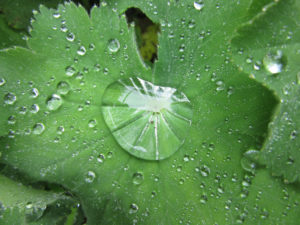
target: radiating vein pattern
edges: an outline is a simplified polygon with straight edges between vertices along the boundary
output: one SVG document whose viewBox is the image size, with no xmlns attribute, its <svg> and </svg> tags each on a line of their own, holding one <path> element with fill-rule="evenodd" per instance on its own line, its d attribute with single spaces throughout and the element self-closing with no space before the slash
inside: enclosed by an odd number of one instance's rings
<svg viewBox="0 0 300 225">
<path fill-rule="evenodd" d="M 192 122 L 192 108 L 189 100 L 185 95 L 174 88 L 158 86 L 137 77 L 133 78 L 119 80 L 109 85 L 106 89 L 102 101 L 102 112 L 106 123 L 114 137 L 121 147 L 129 153 L 139 158 L 149 160 L 162 160 L 172 155 L 180 148 L 184 141 Z"/>
</svg>

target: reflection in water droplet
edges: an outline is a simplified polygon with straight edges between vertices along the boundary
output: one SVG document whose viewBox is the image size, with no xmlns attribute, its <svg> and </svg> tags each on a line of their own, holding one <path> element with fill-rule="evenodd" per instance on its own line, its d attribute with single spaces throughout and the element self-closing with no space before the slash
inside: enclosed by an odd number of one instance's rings
<svg viewBox="0 0 300 225">
<path fill-rule="evenodd" d="M 88 183 L 92 183 L 94 180 L 96 176 L 96 174 L 92 171 L 88 171 L 87 176 L 86 174 L 85 181 Z"/>
<path fill-rule="evenodd" d="M 109 40 L 108 44 L 108 48 L 110 52 L 117 52 L 120 48 L 120 44 L 118 40 L 116 39 L 113 39 Z"/>
<path fill-rule="evenodd" d="M 139 172 L 135 173 L 133 175 L 133 184 L 138 185 L 139 185 L 143 182 L 144 178 L 143 174 Z"/>
<path fill-rule="evenodd" d="M 47 101 L 47 108 L 52 111 L 56 110 L 61 106 L 63 102 L 60 96 L 55 94 L 53 94 Z"/>
<path fill-rule="evenodd" d="M 272 53 L 272 52 L 266 55 L 263 60 L 264 67 L 265 67 L 267 71 L 268 71 L 272 74 L 276 74 L 281 73 L 284 67 L 284 60 L 282 51 L 278 50 L 276 53 Z"/>
<path fill-rule="evenodd" d="M 63 81 L 62 81 L 58 83 L 57 88 L 57 92 L 62 95 L 64 95 L 68 94 L 68 93 L 70 90 L 70 86 L 67 82 Z"/>
<path fill-rule="evenodd" d="M 197 1 L 195 1 L 194 4 L 193 3 L 195 9 L 199 11 L 203 9 L 204 5 L 203 1 L 199 0 Z"/>
<path fill-rule="evenodd" d="M 10 105 L 14 104 L 17 99 L 16 95 L 15 95 L 12 93 L 7 93 L 4 97 L 4 101 L 5 103 Z"/>
<path fill-rule="evenodd" d="M 169 157 L 177 151 L 183 143 L 189 129 L 191 125 L 192 111 L 190 103 L 188 99 L 183 93 L 179 92 L 174 88 L 168 87 L 157 86 L 151 83 L 138 78 L 129 78 L 120 80 L 109 85 L 105 91 L 102 101 L 102 110 L 105 121 L 116 140 L 127 152 L 139 158 L 150 160 L 160 160 Z"/>
<path fill-rule="evenodd" d="M 45 128 L 44 124 L 42 123 L 38 123 L 34 125 L 32 133 L 38 135 L 42 134 L 44 132 Z"/>
</svg>

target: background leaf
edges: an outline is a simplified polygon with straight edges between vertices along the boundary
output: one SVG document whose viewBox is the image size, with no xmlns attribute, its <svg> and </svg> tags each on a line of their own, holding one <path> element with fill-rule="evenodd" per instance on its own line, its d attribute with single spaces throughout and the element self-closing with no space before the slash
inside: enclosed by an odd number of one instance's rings
<svg viewBox="0 0 300 225">
<path fill-rule="evenodd" d="M 264 169 L 257 168 L 251 173 L 244 170 L 240 160 L 248 149 L 260 149 L 266 135 L 268 122 L 277 102 L 272 93 L 255 81 L 250 79 L 231 62 L 231 50 L 230 41 L 235 34 L 235 29 L 248 20 L 251 2 L 232 1 L 228 2 L 206 1 L 201 8 L 192 1 L 177 2 L 173 1 L 109 1 L 103 2 L 100 8 L 93 8 L 89 17 L 84 8 L 69 2 L 53 11 L 42 7 L 36 17 L 28 44 L 30 49 L 19 48 L 2 51 L 0 55 L 0 73 L 5 83 L 0 87 L 1 111 L 1 162 L 11 165 L 36 180 L 61 184 L 80 199 L 89 224 L 225 224 L 245 223 L 276 224 L 296 224 L 299 219 L 299 191 L 295 186 L 285 185 L 268 175 Z M 102 117 L 101 101 L 104 90 L 111 83 L 119 79 L 136 76 L 159 85 L 175 87 L 186 94 L 191 101 L 193 112 L 192 126 L 184 145 L 170 158 L 159 161 L 146 161 L 131 156 L 119 146 L 109 131 Z M 134 28 L 128 25 L 124 13 L 130 7 L 138 7 L 152 20 L 162 26 L 159 38 L 158 58 L 152 71 L 140 58 L 135 39 Z M 120 46 L 112 51 L 110 47 L 111 40 L 117 40 Z M 271 199 L 272 204 L 264 199 Z"/>
<path fill-rule="evenodd" d="M 269 127 L 269 135 L 262 149 L 262 157 L 273 175 L 282 175 L 286 182 L 290 182 L 299 181 L 300 167 L 300 154 L 298 149 L 300 148 L 299 134 L 300 120 L 299 108 L 300 104 L 299 95 L 300 91 L 299 84 L 299 43 L 300 37 L 299 22 L 299 12 L 300 6 L 298 1 L 278 1 L 277 3 L 263 12 L 255 19 L 239 29 L 239 35 L 233 39 L 234 51 L 234 58 L 242 70 L 250 74 L 250 77 L 260 82 L 274 92 L 280 103 L 276 111 L 272 122 Z"/>
</svg>

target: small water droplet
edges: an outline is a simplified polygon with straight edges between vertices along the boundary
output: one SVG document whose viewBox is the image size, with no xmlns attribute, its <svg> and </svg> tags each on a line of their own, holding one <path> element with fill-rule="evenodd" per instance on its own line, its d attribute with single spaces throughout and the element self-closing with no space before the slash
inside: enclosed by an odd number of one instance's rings
<svg viewBox="0 0 300 225">
<path fill-rule="evenodd" d="M 206 194 L 203 194 L 200 198 L 200 203 L 205 204 L 206 204 L 206 203 L 208 199 Z"/>
<path fill-rule="evenodd" d="M 97 72 L 99 72 L 101 67 L 99 63 L 98 63 L 94 65 L 94 70 Z"/>
<path fill-rule="evenodd" d="M 97 160 L 99 163 L 103 163 L 105 159 L 105 156 L 103 154 L 99 154 L 97 158 Z"/>
<path fill-rule="evenodd" d="M 203 1 L 199 0 L 200 1 L 195 1 L 193 5 L 194 5 L 194 7 L 196 10 L 201 11 L 203 9 L 204 5 Z"/>
<path fill-rule="evenodd" d="M 253 68 L 255 68 L 253 69 L 259 71 L 261 68 L 261 63 L 262 62 L 258 61 L 254 64 Z"/>
<path fill-rule="evenodd" d="M 133 184 L 138 185 L 139 185 L 143 182 L 144 178 L 143 174 L 139 172 L 137 172 L 133 174 Z"/>
<path fill-rule="evenodd" d="M 189 157 L 188 155 L 185 155 L 183 159 L 185 161 L 183 162 L 188 162 L 190 158 Z"/>
<path fill-rule="evenodd" d="M 31 209 L 33 206 L 34 205 L 30 202 L 28 202 L 25 207 L 27 208 L 25 209 Z"/>
<path fill-rule="evenodd" d="M 58 83 L 57 86 L 57 92 L 62 95 L 64 95 L 68 94 L 70 90 L 70 86 L 67 82 L 63 81 L 62 81 Z"/>
<path fill-rule="evenodd" d="M 77 54 L 82 56 L 85 55 L 86 51 L 86 48 L 84 46 L 80 46 L 78 50 L 77 49 Z"/>
<path fill-rule="evenodd" d="M 14 116 L 10 116 L 8 119 L 8 124 L 15 124 L 16 122 L 16 117 Z"/>
<path fill-rule="evenodd" d="M 210 168 L 205 165 L 203 165 L 202 167 L 201 165 L 200 172 L 203 177 L 207 177 L 210 173 Z"/>
<path fill-rule="evenodd" d="M 31 91 L 30 96 L 33 98 L 35 98 L 39 96 L 39 92 L 37 88 L 33 88 Z"/>
<path fill-rule="evenodd" d="M 65 130 L 63 126 L 59 126 L 57 129 L 57 134 L 61 135 L 64 131 Z"/>
<path fill-rule="evenodd" d="M 88 126 L 91 128 L 95 127 L 97 123 L 96 120 L 91 120 L 88 122 Z"/>
<path fill-rule="evenodd" d="M 89 46 L 89 48 L 92 52 L 95 48 L 95 46 L 92 42 Z"/>
<path fill-rule="evenodd" d="M 120 48 L 120 44 L 118 40 L 119 39 L 113 39 L 109 40 L 108 44 L 108 48 L 110 52 L 117 52 Z"/>
<path fill-rule="evenodd" d="M 129 213 L 131 214 L 136 213 L 137 213 L 137 212 L 139 208 L 137 204 L 133 203 L 130 205 Z"/>
<path fill-rule="evenodd" d="M 39 110 L 39 106 L 37 104 L 33 104 L 30 109 L 30 112 L 33 113 L 37 113 Z"/>
<path fill-rule="evenodd" d="M 297 136 L 297 130 L 293 130 L 290 135 L 290 139 L 293 140 L 295 140 Z"/>
<path fill-rule="evenodd" d="M 4 101 L 5 103 L 10 105 L 14 104 L 17 99 L 16 95 L 12 93 L 7 93 L 4 97 Z"/>
<path fill-rule="evenodd" d="M 38 123 L 34 125 L 32 133 L 38 135 L 42 134 L 44 132 L 45 128 L 44 124 L 42 123 Z"/>
<path fill-rule="evenodd" d="M 264 57 L 263 62 L 264 66 L 268 72 L 269 72 L 272 74 L 277 74 L 281 72 L 282 72 L 285 62 L 284 64 L 284 59 L 282 51 L 279 50 L 275 52 L 277 53 L 269 53 Z"/>
<path fill-rule="evenodd" d="M 56 94 L 53 94 L 47 101 L 47 108 L 52 111 L 56 110 L 61 106 L 63 102 L 60 96 Z"/>
<path fill-rule="evenodd" d="M 70 32 L 70 33 L 67 34 L 66 38 L 69 42 L 73 42 L 75 39 L 75 35 L 74 34 Z"/>
<path fill-rule="evenodd" d="M 53 17 L 56 18 L 60 18 L 61 15 L 57 12 L 53 14 Z"/>
<path fill-rule="evenodd" d="M 216 91 L 220 92 L 218 91 L 223 91 L 225 89 L 225 85 L 223 81 L 220 80 L 216 82 L 217 87 L 216 90 Z"/>
<path fill-rule="evenodd" d="M 188 24 L 188 28 L 190 29 L 194 28 L 196 24 L 195 21 L 196 20 L 191 20 Z"/>
<path fill-rule="evenodd" d="M 74 75 L 76 71 L 74 67 L 70 66 L 68 66 L 67 68 L 66 66 L 65 72 L 67 76 L 73 76 Z"/>
<path fill-rule="evenodd" d="M 0 87 L 4 85 L 6 82 L 7 81 L 3 78 L 0 78 Z"/>
<path fill-rule="evenodd" d="M 85 181 L 88 183 L 92 183 L 94 180 L 96 176 L 96 174 L 92 171 L 88 171 L 87 176 L 86 174 Z"/>
<path fill-rule="evenodd" d="M 107 75 L 109 70 L 107 69 L 109 68 L 104 68 L 103 71 L 104 75 Z"/>
<path fill-rule="evenodd" d="M 65 33 L 65 32 L 69 31 L 68 30 L 65 24 L 62 24 L 60 30 Z"/>
</svg>

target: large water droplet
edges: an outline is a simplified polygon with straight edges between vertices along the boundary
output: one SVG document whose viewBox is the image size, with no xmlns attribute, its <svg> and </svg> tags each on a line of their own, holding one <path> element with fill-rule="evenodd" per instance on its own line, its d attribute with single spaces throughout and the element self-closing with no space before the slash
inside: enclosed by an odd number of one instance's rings
<svg viewBox="0 0 300 225">
<path fill-rule="evenodd" d="M 110 52 L 117 52 L 120 48 L 120 44 L 118 40 L 119 39 L 113 39 L 109 40 L 108 44 L 108 48 Z"/>
<path fill-rule="evenodd" d="M 44 124 L 42 123 L 38 123 L 34 125 L 32 133 L 38 135 L 42 134 L 44 132 L 45 128 Z"/>
<path fill-rule="evenodd" d="M 150 160 L 160 160 L 169 157 L 177 151 L 183 143 L 186 136 L 191 125 L 192 111 L 190 103 L 187 97 L 182 93 L 178 92 L 175 88 L 158 86 L 139 78 L 130 78 L 117 81 L 108 86 L 104 94 L 102 101 L 102 110 L 105 121 L 116 140 L 127 152 L 139 158 Z"/>
<path fill-rule="evenodd" d="M 62 104 L 62 100 L 60 96 L 56 94 L 53 94 L 47 101 L 47 108 L 52 111 L 57 110 Z"/>
<path fill-rule="evenodd" d="M 5 103 L 10 105 L 14 104 L 17 99 L 16 95 L 12 93 L 7 93 L 4 97 L 4 101 Z"/>
<path fill-rule="evenodd" d="M 279 50 L 275 53 L 269 53 L 264 57 L 263 62 L 264 66 L 268 72 L 269 72 L 272 74 L 276 74 L 280 73 L 284 69 L 284 65 L 285 65 L 284 59 L 282 51 Z"/>
</svg>

